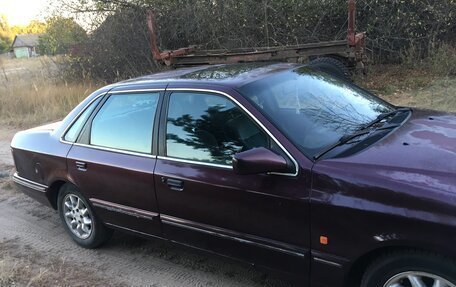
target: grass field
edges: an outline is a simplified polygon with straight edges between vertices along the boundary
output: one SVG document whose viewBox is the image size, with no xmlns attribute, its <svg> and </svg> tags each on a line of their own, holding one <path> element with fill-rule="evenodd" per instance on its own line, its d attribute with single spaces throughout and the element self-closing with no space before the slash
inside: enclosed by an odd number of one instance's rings
<svg viewBox="0 0 456 287">
<path fill-rule="evenodd" d="M 358 84 L 370 90 L 387 101 L 399 106 L 407 106 L 452 112 L 456 112 L 456 77 L 452 76 L 438 76 L 429 71 L 424 68 L 409 68 L 397 65 L 379 65 L 371 67 L 369 74 L 365 78 L 358 77 L 356 81 Z"/>
<path fill-rule="evenodd" d="M 0 124 L 23 128 L 61 119 L 75 106 L 93 91 L 103 85 L 90 82 L 69 83 L 62 80 L 60 76 L 59 65 L 60 58 L 39 57 L 31 59 L 0 59 Z M 409 68 L 397 65 L 380 65 L 371 67 L 368 76 L 362 77 L 357 77 L 356 82 L 360 85 L 367 88 L 388 101 L 396 105 L 417 107 L 456 112 L 456 77 L 444 76 L 437 76 L 425 68 Z"/>
<path fill-rule="evenodd" d="M 61 79 L 59 68 L 58 69 L 60 59 L 56 58 L 42 57 L 28 59 L 1 59 L 0 66 L 0 124 L 18 127 L 29 127 L 38 124 L 53 121 L 62 118 L 83 99 L 100 86 L 90 82 L 72 83 L 66 82 Z"/>
</svg>

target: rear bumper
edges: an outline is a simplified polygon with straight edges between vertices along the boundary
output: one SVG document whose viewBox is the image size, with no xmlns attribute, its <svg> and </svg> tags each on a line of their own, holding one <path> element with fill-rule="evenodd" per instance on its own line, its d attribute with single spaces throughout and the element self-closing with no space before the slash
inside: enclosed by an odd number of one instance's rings
<svg viewBox="0 0 456 287">
<path fill-rule="evenodd" d="M 48 186 L 29 180 L 19 176 L 16 171 L 13 176 L 13 180 L 17 185 L 22 192 L 27 195 L 41 203 L 48 206 L 51 206 L 49 201 L 47 195 Z"/>
</svg>

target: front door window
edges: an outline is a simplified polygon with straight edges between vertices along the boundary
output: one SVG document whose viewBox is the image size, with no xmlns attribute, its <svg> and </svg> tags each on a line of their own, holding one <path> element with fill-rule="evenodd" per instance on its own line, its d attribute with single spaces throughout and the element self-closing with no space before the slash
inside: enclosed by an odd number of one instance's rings
<svg viewBox="0 0 456 287">
<path fill-rule="evenodd" d="M 269 137 L 238 107 L 231 101 L 225 97 L 206 93 L 184 92 L 179 92 L 171 94 L 167 120 L 166 145 L 166 151 L 168 157 L 225 165 L 231 165 L 233 155 L 256 147 L 269 147 Z"/>
</svg>

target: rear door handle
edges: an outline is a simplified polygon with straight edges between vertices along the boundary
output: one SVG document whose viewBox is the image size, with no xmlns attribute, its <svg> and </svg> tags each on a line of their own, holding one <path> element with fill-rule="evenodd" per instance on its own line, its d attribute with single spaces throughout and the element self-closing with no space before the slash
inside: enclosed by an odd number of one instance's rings
<svg viewBox="0 0 456 287">
<path fill-rule="evenodd" d="M 85 162 L 77 161 L 76 162 L 76 166 L 79 171 L 87 171 L 87 164 Z"/>
<path fill-rule="evenodd" d="M 182 180 L 170 178 L 162 177 L 162 182 L 167 184 L 170 189 L 177 191 L 183 191 L 184 187 L 184 183 Z"/>
</svg>

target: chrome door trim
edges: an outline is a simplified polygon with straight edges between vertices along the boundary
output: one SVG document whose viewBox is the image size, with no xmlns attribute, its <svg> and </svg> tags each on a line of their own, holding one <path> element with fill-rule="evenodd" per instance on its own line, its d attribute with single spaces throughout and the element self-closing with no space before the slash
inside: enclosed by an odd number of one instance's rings
<svg viewBox="0 0 456 287">
<path fill-rule="evenodd" d="M 216 164 L 206 162 L 190 160 L 183 159 L 170 157 L 164 156 L 157 156 L 157 159 L 167 160 L 172 161 L 186 163 L 201 165 L 215 167 L 227 169 L 232 169 L 232 166 L 228 165 Z"/>
<path fill-rule="evenodd" d="M 295 167 L 295 173 L 281 173 L 271 172 L 270 174 L 282 175 L 289 176 L 297 176 L 299 172 L 299 165 L 295 159 L 288 151 L 277 139 L 255 116 L 246 108 L 238 101 L 233 97 L 227 93 L 216 90 L 208 89 L 186 88 L 166 88 L 166 92 L 170 91 L 199 92 L 204 92 L 208 93 L 219 94 L 226 97 L 231 100 L 237 105 L 260 126 L 261 129 L 268 134 L 289 158 L 293 163 Z"/>
<path fill-rule="evenodd" d="M 152 158 L 156 159 L 158 157 L 157 156 L 152 154 L 148 154 L 130 151 L 123 150 L 119 149 L 104 147 L 92 145 L 83 144 L 79 143 L 71 143 L 75 146 L 77 146 L 84 147 L 94 149 L 111 152 L 128 155 L 132 155 L 141 157 Z"/>
<path fill-rule="evenodd" d="M 120 213 L 135 217 L 149 220 L 153 220 L 159 216 L 159 214 L 158 213 L 145 210 L 127 206 L 106 201 L 94 198 L 90 198 L 89 200 L 92 204 L 93 206 L 105 209 L 109 211 L 111 211 Z"/>
<path fill-rule="evenodd" d="M 274 243 L 280 246 L 276 246 L 265 243 L 259 242 L 253 238 L 257 236 L 245 234 L 245 237 L 241 237 L 233 235 L 229 235 L 230 231 L 225 229 L 197 223 L 182 219 L 171 216 L 160 214 L 160 218 L 162 223 L 171 225 L 177 227 L 199 232 L 222 238 L 228 239 L 234 241 L 241 243 L 255 246 L 291 255 L 299 257 L 305 257 L 307 256 L 304 250 L 300 251 L 287 248 L 288 244 L 276 241 Z M 264 237 L 264 241 L 269 240 Z M 257 237 L 261 240 L 263 238 Z M 294 247 L 297 249 L 299 247 Z"/>
</svg>

